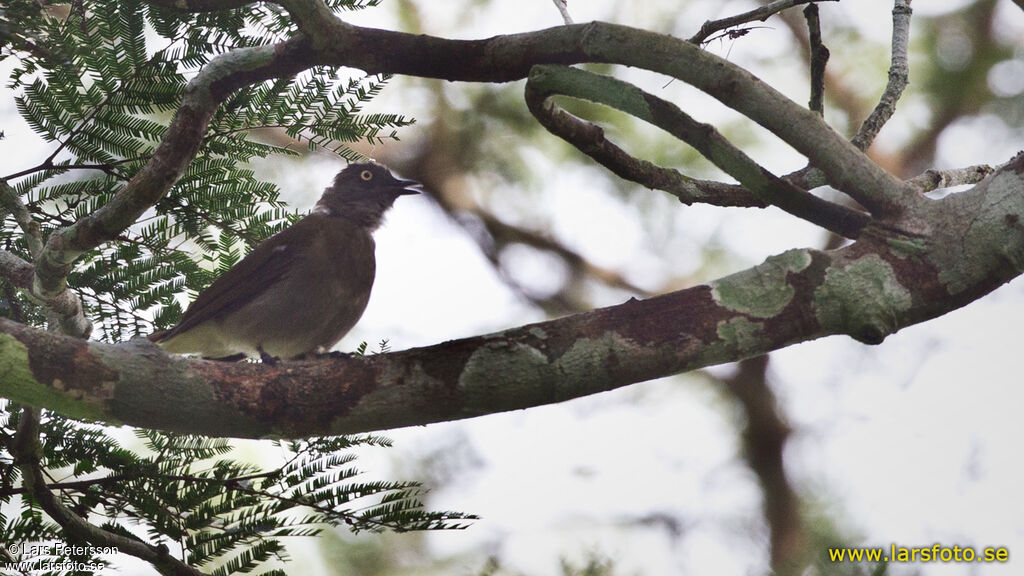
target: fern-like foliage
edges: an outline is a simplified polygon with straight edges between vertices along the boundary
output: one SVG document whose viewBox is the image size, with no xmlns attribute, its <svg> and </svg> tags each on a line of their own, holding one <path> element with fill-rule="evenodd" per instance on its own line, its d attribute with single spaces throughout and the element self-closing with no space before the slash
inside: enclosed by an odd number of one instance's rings
<svg viewBox="0 0 1024 576">
<path fill-rule="evenodd" d="M 285 541 L 336 526 L 358 531 L 462 528 L 469 515 L 423 511 L 419 484 L 368 480 L 354 467 L 354 447 L 388 445 L 385 439 L 372 436 L 319 439 L 279 444 L 285 463 L 268 469 L 229 458 L 230 444 L 221 440 L 139 430 L 135 444 L 114 438 L 109 430 L 44 413 L 41 424 L 42 464 L 52 491 L 68 508 L 109 533 L 164 546 L 182 561 L 217 576 L 240 573 L 283 574 L 272 561 L 286 559 Z M 238 48 L 265 45 L 285 39 L 296 31 L 287 14 L 275 5 L 255 3 L 240 9 L 197 13 L 161 9 L 137 0 L 74 0 L 68 3 L 8 0 L 0 4 L 0 59 L 14 62 L 4 93 L 31 129 L 50 146 L 46 157 L 1 175 L 37 222 L 44 238 L 106 206 L 151 158 L 184 94 L 188 79 L 219 54 Z M 387 76 L 348 77 L 331 68 L 313 68 L 296 77 L 271 81 L 241 91 L 215 113 L 195 158 L 164 198 L 116 240 L 81 256 L 67 280 L 99 329 L 93 336 L 114 342 L 175 323 L 181 316 L 180 294 L 200 291 L 256 244 L 299 218 L 278 200 L 278 187 L 257 177 L 247 163 L 276 154 L 295 155 L 305 148 L 321 148 L 351 160 L 360 156 L 347 146 L 357 140 L 384 141 L 412 121 L 397 114 L 365 114 L 362 108 L 387 85 Z M 64 541 L 64 533 L 22 489 L 19 469 L 8 451 L 22 412 L 0 399 L 0 563 L 24 559 L 91 567 L 49 573 L 86 573 L 105 566 L 110 559 L 96 551 L 52 547 L 46 557 L 13 557 L 9 552 L 24 543 Z M 45 312 L 0 277 L 0 314 L 37 326 L 46 323 Z M 31 262 L 29 246 L 13 217 L 0 210 L 0 248 Z M 295 139 L 288 147 L 258 140 L 260 130 L 278 129 Z M 375 5 L 379 0 L 326 0 L 332 10 L 352 10 Z"/>
<path fill-rule="evenodd" d="M 8 82 L 19 114 L 53 148 L 47 158 L 6 177 L 39 222 L 44 236 L 84 217 L 106 204 L 149 160 L 183 94 L 188 78 L 218 54 L 237 48 L 263 45 L 284 39 L 296 30 L 285 12 L 277 6 L 257 3 L 242 9 L 197 13 L 159 9 L 137 0 L 81 0 L 47 12 L 30 0 L 19 0 L 0 12 L 0 31 L 13 29 L 12 40 L 0 53 L 19 60 Z M 385 76 L 340 78 L 336 69 L 317 67 L 294 78 L 276 80 L 241 91 L 219 109 L 209 127 L 195 161 L 159 204 L 116 242 L 88 253 L 68 279 L 105 340 L 116 342 L 176 322 L 180 316 L 179 293 L 200 291 L 222 270 L 256 244 L 294 221 L 300 216 L 279 203 L 277 186 L 256 177 L 246 163 L 275 154 L 294 155 L 302 149 L 323 148 L 349 160 L 361 158 L 348 144 L 362 140 L 377 142 L 397 138 L 397 129 L 413 121 L 398 114 L 364 114 L 361 109 L 388 83 Z M 296 140 L 294 146 L 275 145 L 257 139 L 259 131 L 279 128 Z M 14 222 L 4 221 L 2 239 L 27 257 Z M 376 5 L 376 0 L 330 0 L 331 9 L 350 10 Z M 13 15 L 24 16 L 17 27 L 3 25 Z"/>
<path fill-rule="evenodd" d="M 452 512 L 429 512 L 422 509 L 422 487 L 416 483 L 367 480 L 355 466 L 357 448 L 391 446 L 387 438 L 371 435 L 323 438 L 273 444 L 281 452 L 284 464 L 268 469 L 229 458 L 232 446 L 225 440 L 136 429 L 137 444 L 127 449 L 104 428 L 72 422 L 49 413 L 41 421 L 42 437 L 62 440 L 44 443 L 44 462 L 64 503 L 80 515 L 105 517 L 104 530 L 165 547 L 173 554 L 206 573 L 222 576 L 241 573 L 284 574 L 263 564 L 288 559 L 285 542 L 292 538 L 314 536 L 329 527 L 343 526 L 353 531 L 460 529 L 476 517 Z M 0 458 L 0 550 L 29 550 L 25 543 L 61 541 L 60 528 L 46 519 L 31 499 L 24 497 L 18 487 L 18 470 L 9 459 Z M 75 556 L 48 545 L 49 557 L 22 555 L 0 561 L 72 562 L 104 567 L 109 560 L 99 548 Z M 0 442 L 10 442 L 21 416 L 0 401 Z"/>
</svg>

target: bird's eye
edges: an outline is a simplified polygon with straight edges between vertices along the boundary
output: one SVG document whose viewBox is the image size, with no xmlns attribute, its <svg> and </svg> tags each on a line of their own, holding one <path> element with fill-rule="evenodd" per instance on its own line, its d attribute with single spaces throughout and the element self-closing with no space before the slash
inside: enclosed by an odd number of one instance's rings
<svg viewBox="0 0 1024 576">
<path fill-rule="evenodd" d="M 373 176 L 373 173 L 369 170 L 363 170 L 360 174 L 360 178 L 364 181 L 368 181 L 372 180 Z"/>
</svg>

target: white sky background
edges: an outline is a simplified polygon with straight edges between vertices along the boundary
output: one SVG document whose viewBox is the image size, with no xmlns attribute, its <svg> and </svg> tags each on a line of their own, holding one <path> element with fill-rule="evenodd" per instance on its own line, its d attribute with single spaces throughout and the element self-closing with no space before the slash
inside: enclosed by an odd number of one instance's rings
<svg viewBox="0 0 1024 576">
<path fill-rule="evenodd" d="M 556 575 L 561 555 L 577 560 L 595 550 L 616 560 L 616 574 L 762 574 L 768 565 L 756 481 L 738 456 L 737 428 L 728 404 L 703 378 L 691 376 L 645 383 L 567 403 L 471 420 L 389 432 L 398 447 L 367 452 L 361 466 L 375 477 L 389 477 L 388 465 L 409 480 L 451 462 L 451 484 L 432 493 L 430 506 L 482 515 L 469 531 L 431 534 L 429 553 L 456 558 L 444 573 L 475 574 L 489 553 L 499 553 L 506 566 L 532 576 Z M 864 545 L 1008 546 L 1012 558 L 1024 556 L 1024 462 L 1019 446 L 1024 433 L 1018 324 L 1024 316 L 1024 283 L 1019 279 L 967 308 L 904 330 L 873 348 L 839 337 L 794 346 L 772 355 L 771 379 L 795 430 L 786 462 L 803 495 L 820 499 Z M 378 236 L 378 278 L 367 314 L 341 347 L 388 338 L 395 349 L 426 345 L 543 319 L 504 286 L 472 243 L 424 198 L 401 198 Z M 599 263 L 656 283 L 659 261 L 648 253 L 646 225 L 612 193 L 611 175 L 601 169 L 557 172 L 558 166 L 527 151 L 551 182 L 541 200 L 552 213 L 552 233 Z M 690 208 L 669 200 L 664 205 L 696 257 L 703 242 L 717 242 L 735 253 L 728 270 L 739 270 L 790 247 L 820 245 L 820 232 L 776 211 Z M 484 10 L 468 2 L 419 2 L 427 33 L 468 39 L 553 26 L 562 22 L 550 0 L 495 1 Z M 747 2 L 627 2 L 570 0 L 570 10 L 577 23 L 597 19 L 662 30 L 674 20 L 673 33 L 689 37 L 705 19 L 731 15 L 753 7 Z M 798 102 L 807 101 L 805 73 L 780 23 L 767 22 L 777 30 L 760 30 L 732 45 L 729 60 L 747 67 Z M 1003 162 L 1024 145 L 1021 132 L 982 118 L 977 125 L 956 127 L 939 142 L 940 167 Z M 310 207 L 341 163 L 320 156 L 301 166 L 279 162 L 258 168 L 273 177 L 297 207 Z M 878 0 L 821 2 L 822 21 L 853 21 L 885 48 L 889 40 L 891 3 Z M 13 106 L 0 110 L 0 126 L 8 133 L 0 148 L 7 166 L 27 165 L 48 149 L 22 129 Z M 892 574 L 999 575 L 1019 572 L 1019 560 L 1003 566 L 917 564 L 893 567 Z M 879 137 L 879 146 L 897 149 L 910 128 L 928 122 L 914 106 L 913 68 L 905 105 Z M 407 113 L 429 123 L 429 112 L 396 82 L 374 107 Z M 394 1 L 345 17 L 359 24 L 397 29 Z M 771 143 L 758 149 L 758 158 L 777 173 L 803 165 L 795 154 Z M 999 19 L 1010 33 L 1024 38 L 1024 13 L 1004 0 Z M 664 97 L 692 102 L 692 91 L 678 82 L 659 92 L 663 79 L 651 76 L 645 87 Z M 675 538 L 660 524 L 636 525 L 651 514 L 669 514 L 681 522 L 682 534 Z M 332 574 L 314 555 L 297 554 L 294 573 Z M 956 9 L 962 2 L 915 2 L 916 16 Z M 693 111 L 700 120 L 715 121 L 719 106 Z M 547 275 L 544 265 L 528 262 L 529 275 Z M 873 72 L 879 91 L 886 78 L 884 68 Z M 724 56 L 730 44 L 714 43 L 709 48 Z M 830 42 L 824 38 L 836 59 L 845 47 Z M 403 131 L 403 139 L 415 139 L 416 125 Z"/>
</svg>

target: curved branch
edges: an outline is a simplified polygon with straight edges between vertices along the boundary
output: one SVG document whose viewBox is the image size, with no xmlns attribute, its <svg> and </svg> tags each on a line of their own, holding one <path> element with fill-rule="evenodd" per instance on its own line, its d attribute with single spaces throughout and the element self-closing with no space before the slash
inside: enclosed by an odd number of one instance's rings
<svg viewBox="0 0 1024 576">
<path fill-rule="evenodd" d="M 92 329 L 92 324 L 85 316 L 80 300 L 76 294 L 69 290 L 64 290 L 49 298 L 43 298 L 33 290 L 33 266 L 12 253 L 4 250 L 0 250 L 0 275 L 7 279 L 13 286 L 23 291 L 36 301 L 43 304 L 53 312 L 57 314 L 62 331 L 67 334 L 83 338 L 88 336 Z"/>
<path fill-rule="evenodd" d="M 895 216 L 922 202 L 913 189 L 870 160 L 866 155 L 827 126 L 819 116 L 792 101 L 738 66 L 680 39 L 630 27 L 602 22 L 562 26 L 526 33 L 498 36 L 482 40 L 453 40 L 352 26 L 332 16 L 325 8 L 317 13 L 311 8 L 302 13 L 304 31 L 312 37 L 310 61 L 321 64 L 356 67 L 370 73 L 392 73 L 462 81 L 499 82 L 524 78 L 534 64 L 617 63 L 665 74 L 691 84 L 764 127 L 810 159 L 811 163 L 821 169 L 834 187 L 851 195 L 874 215 Z M 290 11 L 307 0 L 286 0 Z"/>
<path fill-rule="evenodd" d="M 605 139 L 600 129 L 567 113 L 553 103 L 552 96 L 562 94 L 607 105 L 657 126 L 690 145 L 726 173 L 735 178 L 762 203 L 775 205 L 792 214 L 849 238 L 856 238 L 870 219 L 867 215 L 819 198 L 770 173 L 726 140 L 713 126 L 699 123 L 676 106 L 623 81 L 574 68 L 547 65 L 533 67 L 526 88 L 526 100 L 530 110 L 546 128 L 573 144 L 606 166 L 610 164 L 616 174 L 631 173 L 634 166 L 654 169 L 638 171 L 645 179 L 638 181 L 644 184 L 652 183 L 650 176 L 671 172 L 686 185 L 697 188 L 693 181 L 682 175 L 635 159 Z M 722 205 L 716 198 L 700 199 L 690 196 L 689 200 Z"/>
<path fill-rule="evenodd" d="M 182 103 L 152 158 L 106 206 L 71 226 L 51 235 L 36 263 L 36 286 L 44 297 L 63 291 L 66 277 L 78 257 L 86 251 L 115 238 L 167 192 L 193 158 L 216 107 L 235 90 L 274 77 L 288 77 L 315 65 L 353 66 L 369 73 L 396 73 L 456 80 L 498 82 L 525 77 L 533 64 L 601 62 L 625 64 L 667 74 L 694 85 L 757 122 L 807 156 L 837 188 L 848 193 L 875 214 L 894 216 L 919 200 L 914 189 L 889 174 L 825 125 L 822 120 L 738 67 L 683 40 L 623 26 L 596 22 L 478 40 L 453 40 L 352 26 L 336 18 L 324 4 L 316 0 L 280 0 L 304 32 L 280 44 L 231 51 L 212 60 L 189 84 Z"/>
</svg>

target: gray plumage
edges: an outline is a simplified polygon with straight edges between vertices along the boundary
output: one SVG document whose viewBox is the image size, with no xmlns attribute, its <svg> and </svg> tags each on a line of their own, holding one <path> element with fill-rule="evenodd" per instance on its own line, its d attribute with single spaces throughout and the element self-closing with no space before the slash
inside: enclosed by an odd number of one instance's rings
<svg viewBox="0 0 1024 576">
<path fill-rule="evenodd" d="M 207 358 L 227 358 L 242 355 L 289 359 L 330 350 L 357 322 L 366 308 L 375 275 L 375 245 L 372 234 L 379 226 L 385 213 L 400 195 L 417 194 L 415 181 L 397 179 L 383 166 L 371 163 L 351 164 L 337 175 L 333 185 L 326 189 L 313 212 L 290 227 L 265 240 L 197 297 L 174 328 L 149 336 L 168 352 L 201 355 Z"/>
</svg>

